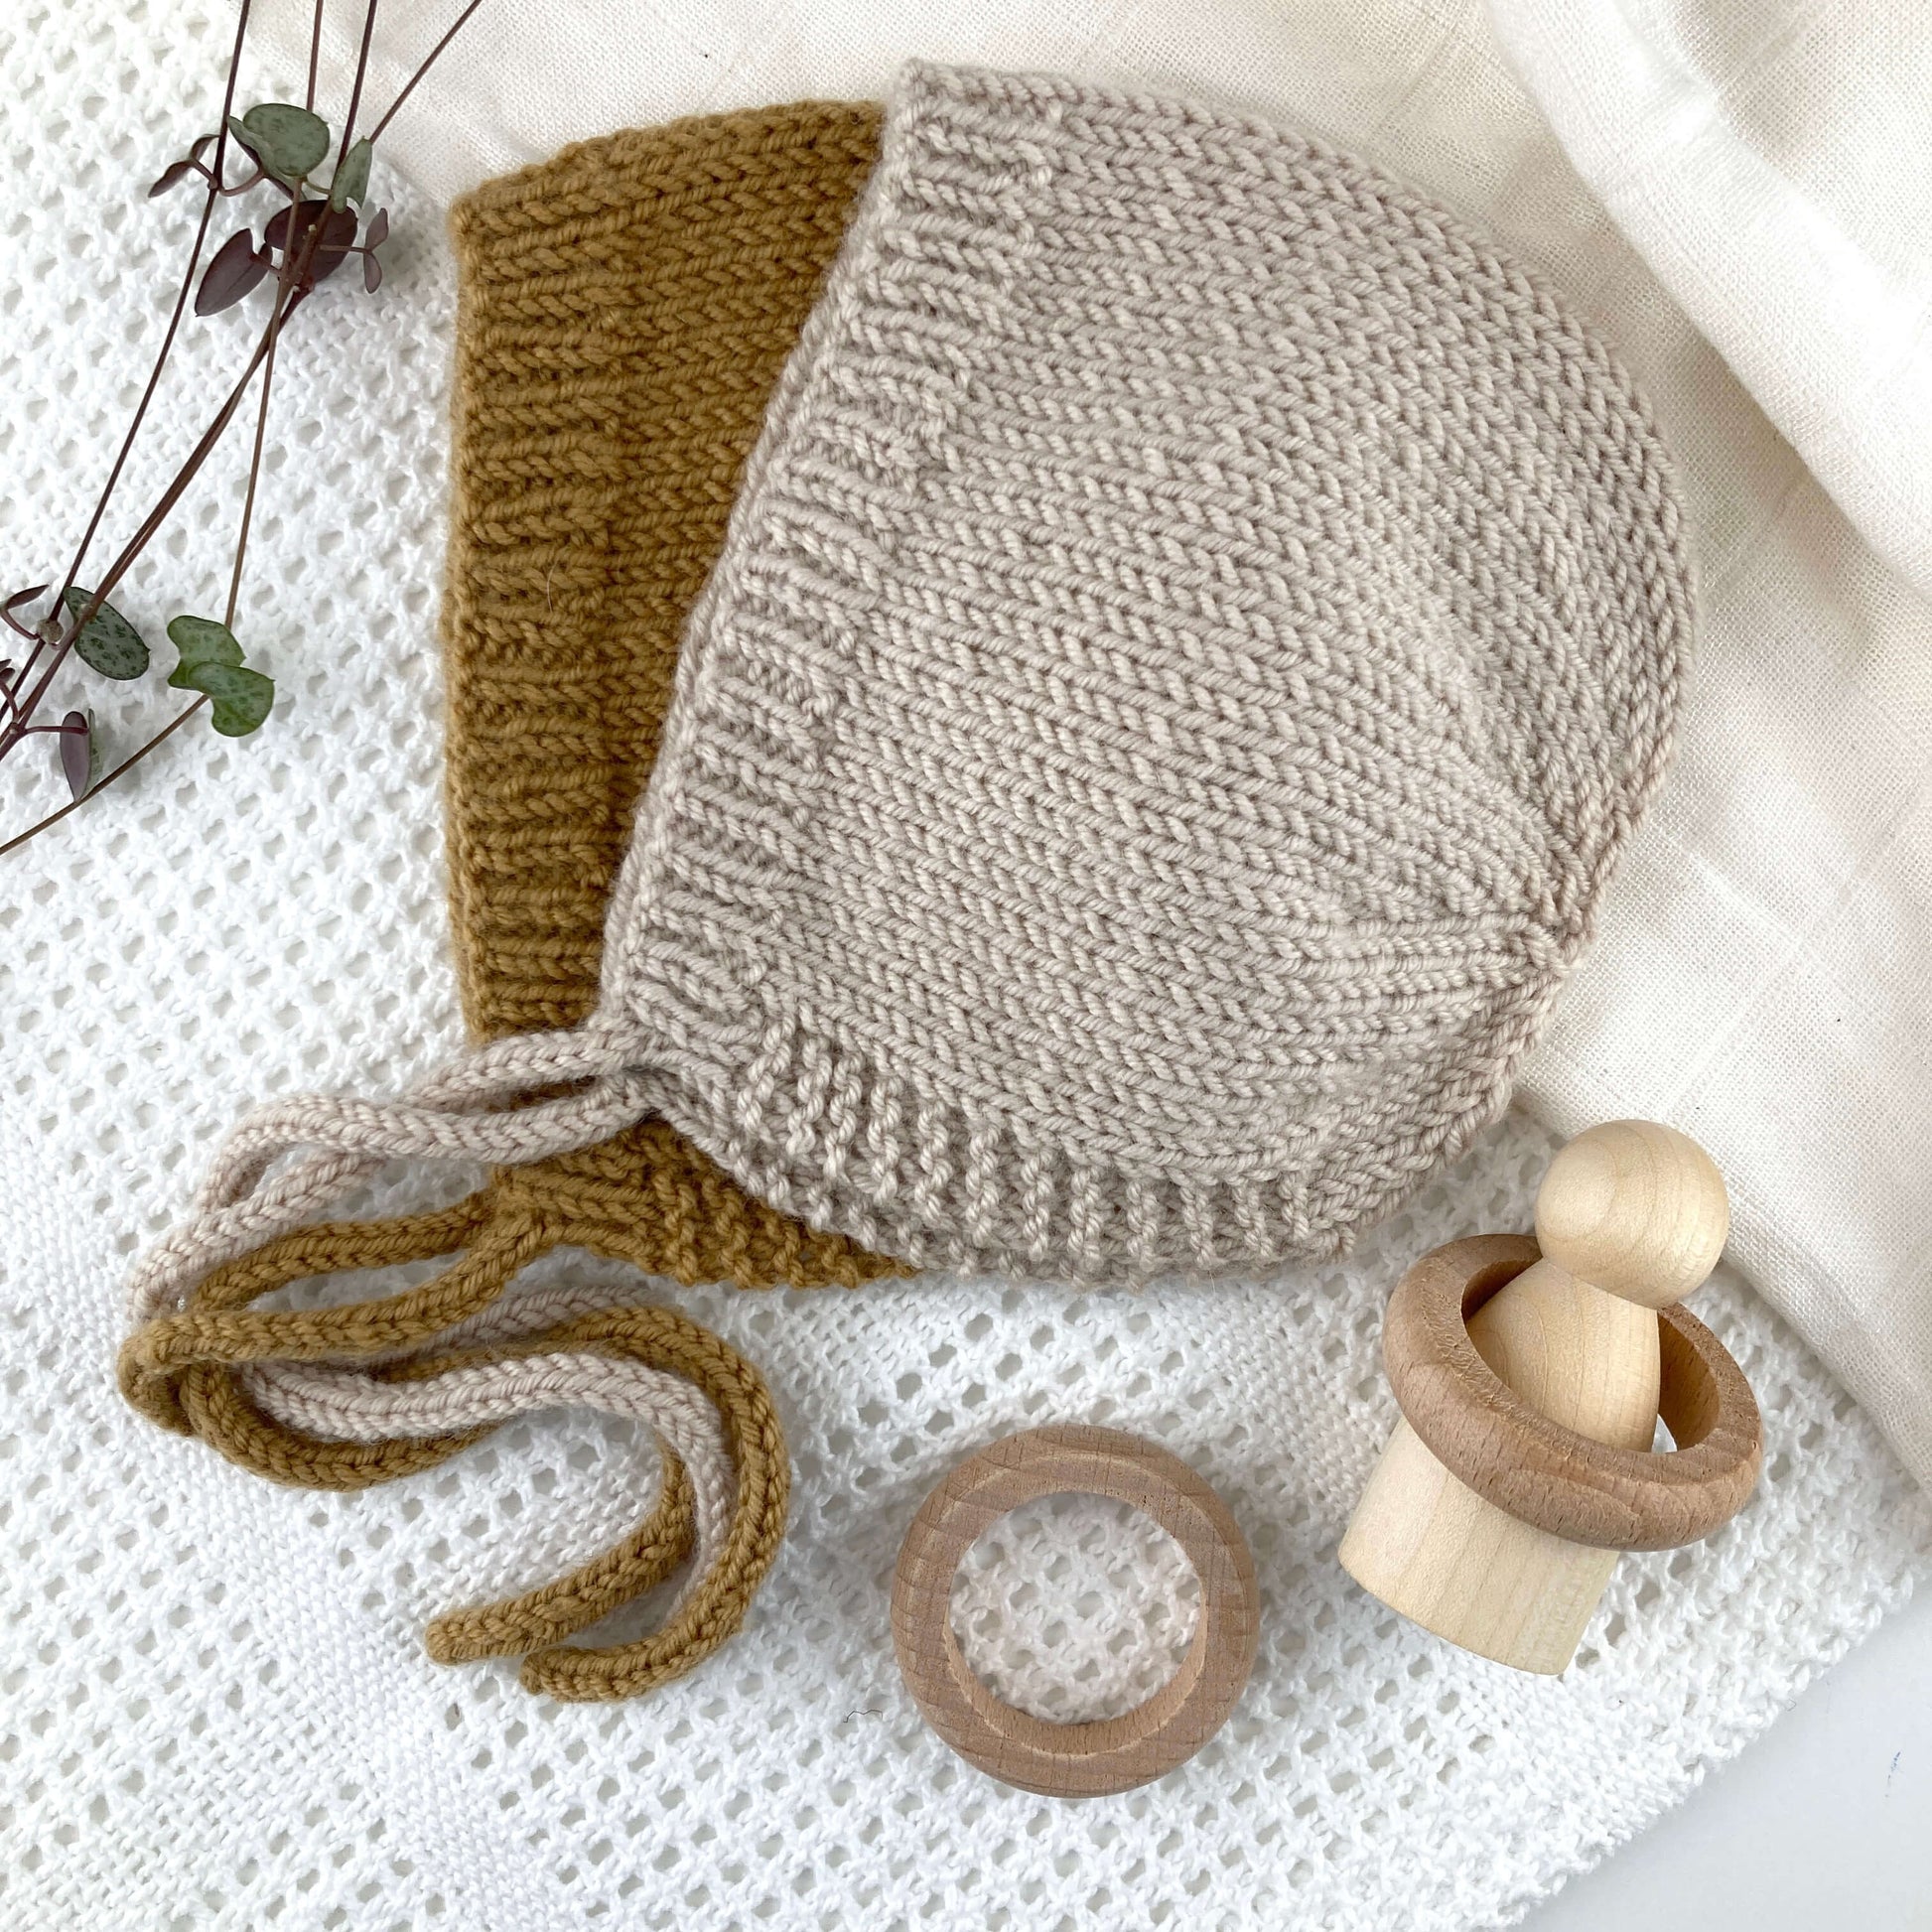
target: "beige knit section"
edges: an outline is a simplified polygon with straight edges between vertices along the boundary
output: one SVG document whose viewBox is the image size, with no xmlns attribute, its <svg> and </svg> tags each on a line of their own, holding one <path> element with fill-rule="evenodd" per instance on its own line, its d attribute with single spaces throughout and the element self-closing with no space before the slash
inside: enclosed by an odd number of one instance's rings
<svg viewBox="0 0 1932 1932">
<path fill-rule="evenodd" d="M 1665 769 L 1693 623 L 1680 510 L 1663 451 L 1623 372 L 1575 316 L 1472 232 L 1363 165 L 1255 124 L 1047 79 L 913 68 L 889 105 L 882 159 L 753 455 L 723 558 L 687 628 L 671 719 L 613 908 L 598 1022 L 668 1117 L 765 1199 L 915 1263 L 1084 1277 L 1258 1268 L 1335 1246 L 1396 1203 L 1501 1111 L 1633 822 Z"/>
</svg>

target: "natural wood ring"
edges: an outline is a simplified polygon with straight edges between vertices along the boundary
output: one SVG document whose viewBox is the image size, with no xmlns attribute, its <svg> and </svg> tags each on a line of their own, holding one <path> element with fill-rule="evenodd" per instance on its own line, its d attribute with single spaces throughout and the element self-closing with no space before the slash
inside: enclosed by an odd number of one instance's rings
<svg viewBox="0 0 1932 1932">
<path fill-rule="evenodd" d="M 1194 1470 L 1161 1446 L 1121 1431 L 1059 1424 L 1007 1437 L 960 1463 L 926 1498 L 905 1535 L 895 1575 L 891 1617 L 900 1673 L 927 1722 L 952 1748 L 978 1768 L 1013 1786 L 1048 1796 L 1079 1797 L 1120 1793 L 1162 1776 L 1193 1755 L 1229 1717 L 1251 1670 L 1258 1640 L 1259 1596 L 1253 1561 L 1243 1535 L 1223 1502 Z M 1057 1725 L 1007 1706 L 986 1687 L 967 1664 L 950 1625 L 953 1577 L 966 1552 L 987 1528 L 1019 1504 L 1063 1491 L 1121 1498 L 1149 1515 L 1179 1543 L 1201 1582 L 1200 1611 L 1192 1642 L 1175 1675 L 1156 1694 L 1120 1719 Z"/>
<path fill-rule="evenodd" d="M 1487 1299 L 1541 1256 L 1534 1238 L 1496 1234 L 1453 1242 L 1425 1255 L 1405 1273 L 1389 1303 L 1383 1336 L 1384 1363 L 1401 1410 L 1423 1445 L 1465 1486 L 1514 1517 L 1574 1543 L 1620 1550 L 1668 1549 L 1706 1538 L 1737 1512 L 1754 1488 L 1762 1455 L 1761 1417 L 1742 1371 L 1711 1330 L 1677 1305 L 1659 1311 L 1662 1390 L 1658 1411 L 1677 1448 L 1665 1454 L 1610 1447 L 1554 1424 L 1511 1391 L 1484 1362 L 1467 1333 L 1466 1321 Z"/>
</svg>

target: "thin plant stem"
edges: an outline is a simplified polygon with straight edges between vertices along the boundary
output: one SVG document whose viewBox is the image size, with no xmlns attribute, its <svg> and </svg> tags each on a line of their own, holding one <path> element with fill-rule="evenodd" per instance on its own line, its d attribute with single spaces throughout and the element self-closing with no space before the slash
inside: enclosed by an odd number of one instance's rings
<svg viewBox="0 0 1932 1932">
<path fill-rule="evenodd" d="M 326 0 L 316 0 L 304 106 L 313 112 L 316 98 L 320 56 Z"/>
<path fill-rule="evenodd" d="M 236 615 L 245 557 L 265 444 L 279 338 L 290 290 L 300 273 L 305 273 L 313 261 L 325 223 L 319 215 L 303 236 L 301 269 L 297 270 L 296 247 L 285 245 L 267 329 L 267 350 L 255 432 L 223 621 L 231 632 Z M 305 183 L 299 181 L 288 210 L 287 241 L 294 243 L 297 214 L 303 204 Z"/>
<path fill-rule="evenodd" d="M 286 247 L 268 323 L 239 379 L 140 527 L 65 629 L 55 620 L 42 631 L 21 670 L 0 679 L 0 697 L 12 717 L 0 725 L 0 759 L 29 734 L 58 734 L 64 727 L 34 725 L 32 719 L 74 641 L 158 532 L 227 430 L 259 368 L 263 385 L 224 622 L 233 626 L 259 478 L 280 333 L 313 288 L 308 279 L 322 240 L 324 221 L 312 221 L 299 256 Z M 224 186 L 226 148 L 251 0 L 241 0 L 211 163 L 202 169 L 208 184 L 186 273 L 150 376 L 55 604 L 58 614 L 72 591 L 151 405 L 188 306 L 216 199 L 251 186 L 264 177 L 261 169 L 233 191 Z M 205 694 L 79 797 L 0 845 L 2 857 L 64 818 L 131 769 L 209 702 Z M 483 0 L 469 0 L 366 137 L 373 144 Z M 351 145 L 366 76 L 378 0 L 368 0 L 350 98 L 337 158 L 339 171 Z M 314 111 L 326 0 L 315 0 L 306 105 Z M 52 647 L 52 658 L 23 702 L 21 697 L 45 647 Z M 287 213 L 292 237 L 305 187 L 298 181 Z"/>
<path fill-rule="evenodd" d="M 237 610 L 243 567 L 262 460 L 272 390 L 280 318 L 277 314 L 272 316 L 254 440 L 223 621 L 231 631 Z M 278 288 L 275 299 L 278 313 L 283 300 L 283 290 Z M 288 258 L 285 253 L 284 266 L 286 271 Z"/>
<path fill-rule="evenodd" d="M 165 727 L 85 792 L 0 846 L 1 858 L 75 811 L 137 764 L 199 712 L 209 701 L 205 694 L 182 711 Z"/>
<path fill-rule="evenodd" d="M 265 333 L 240 378 L 184 465 L 90 598 L 89 614 L 100 607 L 164 522 L 222 436 L 268 352 L 269 339 Z M 31 714 L 41 702 L 71 639 L 69 635 L 25 702 L 24 711 Z M 301 301 L 300 291 L 283 313 L 283 322 Z"/>
<path fill-rule="evenodd" d="M 300 261 L 294 248 L 285 248 L 267 335 L 267 352 L 255 434 L 223 621 L 231 631 L 236 614 L 264 448 L 284 301 L 292 284 L 308 272 L 318 250 L 325 223 L 320 213 L 304 236 Z M 369 0 L 347 113 L 345 119 L 337 161 L 340 170 L 351 144 L 379 0 Z M 322 21 L 323 0 L 317 0 L 311 67 L 311 104 Z M 290 234 L 293 238 L 297 210 L 301 207 L 306 184 L 299 182 L 289 211 Z"/>
<path fill-rule="evenodd" d="M 337 165 L 341 167 L 352 142 L 355 119 L 359 108 L 379 0 L 368 0 L 363 29 L 347 111 L 344 121 Z"/>
<path fill-rule="evenodd" d="M 327 215 L 320 210 L 302 235 L 299 257 L 296 246 L 285 245 L 266 335 L 267 350 L 256 427 L 223 622 L 231 630 L 235 619 L 252 516 L 263 458 L 279 340 L 283 324 L 295 305 L 296 295 L 313 267 L 325 231 Z M 297 182 L 288 212 L 287 240 L 293 244 L 307 183 Z M 370 21 L 375 10 L 371 0 Z"/>
<path fill-rule="evenodd" d="M 413 73 L 377 123 L 368 138 L 373 142 L 378 139 L 419 82 L 468 21 L 483 5 L 483 0 L 471 0 Z"/>
<path fill-rule="evenodd" d="M 270 320 L 242 375 L 176 478 L 94 594 L 96 608 L 137 558 L 219 442 L 259 367 L 263 370 L 263 390 L 247 492 L 224 624 L 232 626 L 254 494 L 261 462 L 264 429 L 280 331 L 306 296 L 299 283 L 314 261 L 324 225 L 320 219 L 311 223 L 299 257 L 286 248 Z M 0 858 L 79 807 L 137 763 L 207 702 L 205 695 L 80 796 L 0 846 Z M 51 665 L 30 703 L 37 705 L 58 665 Z M 290 226 L 293 233 L 295 209 L 301 205 L 301 184 L 297 184 L 297 195 L 290 205 Z M 58 732 L 59 727 L 31 728 Z"/>
</svg>

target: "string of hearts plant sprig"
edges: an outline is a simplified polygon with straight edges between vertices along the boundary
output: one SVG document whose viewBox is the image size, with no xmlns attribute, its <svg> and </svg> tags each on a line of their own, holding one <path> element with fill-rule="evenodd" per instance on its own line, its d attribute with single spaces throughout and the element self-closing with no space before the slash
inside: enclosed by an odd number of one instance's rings
<svg viewBox="0 0 1932 1932">
<path fill-rule="evenodd" d="M 205 708 L 215 733 L 238 738 L 259 729 L 274 704 L 274 681 L 249 664 L 235 628 L 281 337 L 296 314 L 352 256 L 360 259 L 362 288 L 372 296 L 383 278 L 379 251 L 389 235 L 386 209 L 368 207 L 371 168 L 378 142 L 409 95 L 483 0 L 470 0 L 367 133 L 356 131 L 379 0 L 367 0 L 352 86 L 339 135 L 315 108 L 326 0 L 316 0 L 306 97 L 302 103 L 271 101 L 233 112 L 251 0 L 240 1 L 219 125 L 164 171 L 148 191 L 152 198 L 198 180 L 205 199 L 182 282 L 150 375 L 82 535 L 61 582 L 35 584 L 0 600 L 0 619 L 23 644 L 0 668 L 0 760 L 40 739 L 54 739 L 69 801 L 0 846 L 0 855 L 13 851 L 118 779 Z M 54 681 L 70 654 L 102 678 L 128 682 L 148 675 L 154 657 L 147 640 L 110 600 L 240 413 L 252 390 L 257 392 L 253 447 L 222 617 L 183 614 L 166 625 L 178 657 L 166 684 L 196 694 L 164 727 L 103 774 L 100 736 L 87 711 L 69 708 L 56 723 L 42 716 Z M 106 570 L 84 589 L 79 581 L 159 386 L 190 304 L 199 318 L 230 308 L 265 286 L 269 308 L 246 363 L 174 477 Z M 218 207 L 240 197 L 265 195 L 280 199 L 257 237 L 252 223 L 230 234 L 202 265 Z"/>
</svg>

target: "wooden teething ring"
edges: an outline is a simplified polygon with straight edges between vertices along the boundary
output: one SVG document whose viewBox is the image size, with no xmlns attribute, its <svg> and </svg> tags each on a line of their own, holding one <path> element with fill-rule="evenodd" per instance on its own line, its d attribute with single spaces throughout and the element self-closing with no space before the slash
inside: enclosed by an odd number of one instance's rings
<svg viewBox="0 0 1932 1932">
<path fill-rule="evenodd" d="M 1259 1599 L 1252 1558 L 1239 1528 L 1221 1500 L 1197 1473 L 1161 1446 L 1126 1433 L 1092 1426 L 1055 1425 L 1006 1437 L 962 1462 L 927 1496 L 906 1534 L 896 1569 L 892 1605 L 894 1642 L 903 1678 L 927 1722 L 952 1748 L 978 1768 L 1014 1786 L 1047 1796 L 1094 1796 L 1122 1792 L 1162 1776 L 1190 1757 L 1225 1723 L 1250 1673 L 1258 1641 Z M 1190 1647 L 1173 1679 L 1145 1703 L 1118 1719 L 1071 1725 L 1052 1724 L 1004 1704 L 972 1672 L 950 1628 L 953 1578 L 966 1552 L 992 1523 L 1026 1501 L 1062 1492 L 1090 1493 L 1125 1500 L 1154 1519 L 1181 1546 L 1201 1584 L 1199 1618 Z"/>
<path fill-rule="evenodd" d="M 1742 1371 L 1711 1330 L 1677 1305 L 1659 1311 L 1662 1390 L 1658 1411 L 1677 1449 L 1662 1454 L 1610 1447 L 1554 1424 L 1511 1391 L 1486 1364 L 1467 1334 L 1466 1321 L 1486 1300 L 1540 1258 L 1538 1243 L 1529 1236 L 1494 1235 L 1455 1241 L 1423 1256 L 1401 1279 L 1387 1309 L 1383 1340 L 1385 1364 L 1398 1403 L 1415 1434 L 1449 1471 L 1476 1494 L 1519 1519 L 1571 1542 L 1617 1550 L 1658 1550 L 1698 1541 L 1722 1526 L 1743 1505 L 1755 1483 L 1761 1459 L 1761 1421 Z"/>
</svg>

